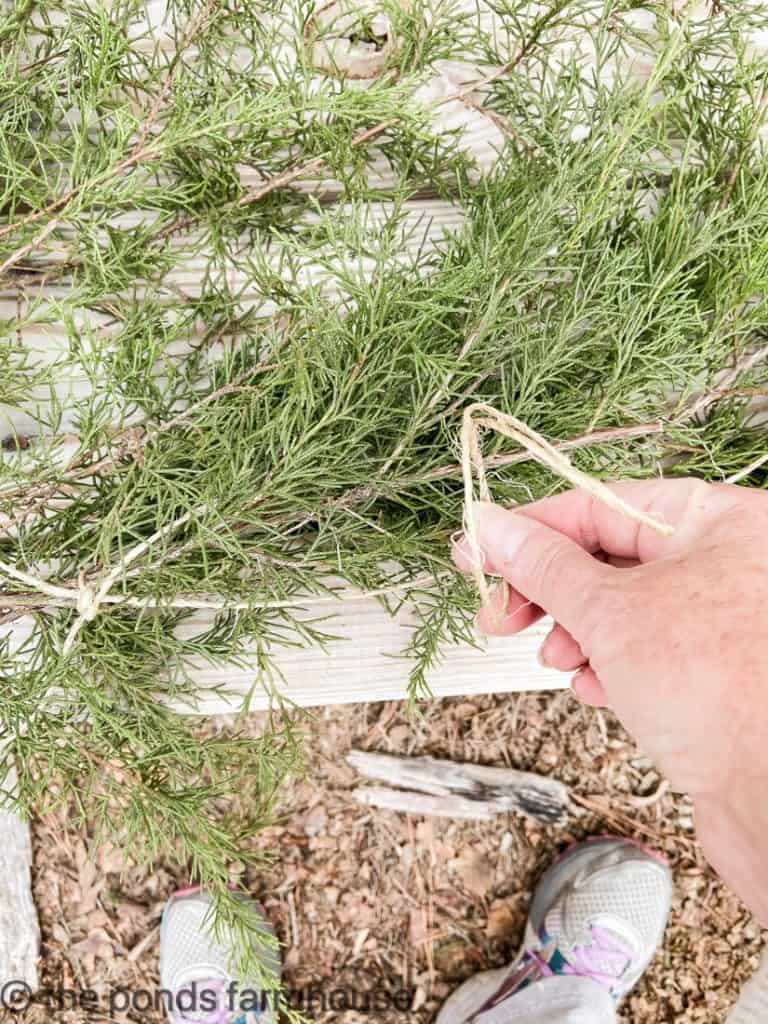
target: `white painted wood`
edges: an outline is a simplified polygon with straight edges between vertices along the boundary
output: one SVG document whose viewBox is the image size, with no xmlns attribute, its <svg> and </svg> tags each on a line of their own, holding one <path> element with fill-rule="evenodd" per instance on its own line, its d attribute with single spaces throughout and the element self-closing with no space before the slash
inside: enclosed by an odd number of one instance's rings
<svg viewBox="0 0 768 1024">
<path fill-rule="evenodd" d="M 33 992 L 38 986 L 38 961 L 40 954 L 40 932 L 37 911 L 32 897 L 31 882 L 31 867 L 32 855 L 29 826 L 14 812 L 0 809 L 0 932 L 0 990 L 10 997 L 13 991 L 5 987 L 12 981 L 28 986 Z M 16 779 L 11 777 L 6 780 L 6 788 L 13 789 Z M 21 999 L 24 994 L 20 987 L 19 992 Z M 11 1007 L 7 1001 L 4 1006 Z"/>
<path fill-rule="evenodd" d="M 37 439 L 37 443 L 47 443 L 52 419 L 57 417 L 59 431 L 70 432 L 74 429 L 75 404 L 91 395 L 92 385 L 80 368 L 68 361 L 56 375 L 52 395 L 47 387 L 31 393 L 25 409 L 0 403 L 0 441 L 15 434 Z M 466 216 L 461 206 L 442 199 L 404 201 L 397 231 L 403 261 L 435 250 L 448 232 L 459 230 Z M 68 332 L 60 322 L 46 323 L 44 305 L 38 323 L 29 325 L 19 335 L 34 364 L 48 366 L 67 355 L 70 342 Z M 107 352 L 120 328 L 111 316 L 84 308 L 74 317 L 84 345 Z M 240 310 L 254 309 L 267 326 L 275 313 L 275 303 L 248 286 L 250 279 L 244 270 L 232 264 L 225 273 L 233 293 L 238 294 Z M 300 268 L 300 277 L 307 284 L 320 285 L 326 295 L 335 299 L 343 299 L 343 291 L 334 272 L 331 252 L 318 251 L 315 261 L 309 260 Z M 193 300 L 201 295 L 206 259 L 199 257 L 188 260 L 168 276 L 168 285 L 180 289 Z M 166 374 L 168 363 L 183 360 L 192 346 L 202 340 L 207 325 L 201 323 L 190 336 L 168 346 L 153 371 L 159 380 Z M 394 210 L 392 202 L 368 203 L 359 215 L 365 218 L 361 226 L 375 238 Z M 18 295 L 0 290 L 0 319 L 14 319 L 18 310 Z M 154 216 L 142 211 L 135 211 L 121 218 L 121 226 L 128 228 Z M 356 263 L 357 273 L 368 276 L 375 271 L 375 259 L 364 257 Z M 221 358 L 222 345 L 208 349 L 208 357 L 212 363 Z M 352 206 L 341 203 L 337 208 L 340 216 L 352 216 Z M 304 219 L 310 227 L 319 221 L 318 215 L 310 214 Z M 66 288 L 50 288 L 50 298 L 66 293 Z M 322 255 L 330 260 L 330 268 L 317 262 Z M 275 249 L 274 264 L 276 268 L 279 257 Z"/>
<path fill-rule="evenodd" d="M 368 598 L 343 602 L 331 600 L 307 608 L 306 619 L 324 618 L 321 629 L 343 638 L 329 642 L 324 653 L 316 648 L 275 648 L 272 652 L 283 681 L 275 680 L 275 689 L 300 707 L 400 699 L 407 697 L 409 662 L 402 654 L 413 620 L 406 612 L 392 618 L 376 599 Z M 426 675 L 434 697 L 565 688 L 570 682 L 566 675 L 538 664 L 536 654 L 552 623 L 544 620 L 517 637 L 478 639 L 478 649 L 466 644 L 445 647 L 441 663 Z M 249 707 L 261 710 L 269 705 L 269 697 L 255 667 L 214 666 L 192 658 L 187 667 L 199 689 L 195 707 L 174 701 L 176 710 L 204 714 L 217 714 L 238 710 L 250 692 Z M 203 631 L 211 619 L 202 613 L 183 625 L 182 635 L 191 636 Z"/>
<path fill-rule="evenodd" d="M 404 699 L 408 694 L 409 660 L 402 654 L 415 619 L 407 609 L 392 617 L 377 599 L 361 595 L 359 599 L 323 600 L 306 606 L 300 617 L 314 622 L 323 632 L 339 637 L 326 643 L 324 651 L 316 647 L 274 647 L 270 650 L 277 673 L 268 681 L 260 677 L 255 656 L 252 665 L 213 665 L 200 658 L 190 658 L 184 669 L 197 688 L 194 702 L 174 700 L 169 705 L 181 713 L 207 715 L 237 712 L 246 705 L 253 710 L 266 709 L 270 705 L 269 686 L 297 706 L 305 707 Z M 441 662 L 426 674 L 432 693 L 435 697 L 559 689 L 569 686 L 569 676 L 538 663 L 537 651 L 553 624 L 546 618 L 516 637 L 477 639 L 477 648 L 465 643 L 445 646 Z M 0 627 L 0 640 L 10 635 L 12 645 L 20 647 L 29 636 L 35 622 L 28 616 Z M 201 610 L 176 629 L 179 638 L 191 638 L 209 629 L 212 615 Z"/>
</svg>

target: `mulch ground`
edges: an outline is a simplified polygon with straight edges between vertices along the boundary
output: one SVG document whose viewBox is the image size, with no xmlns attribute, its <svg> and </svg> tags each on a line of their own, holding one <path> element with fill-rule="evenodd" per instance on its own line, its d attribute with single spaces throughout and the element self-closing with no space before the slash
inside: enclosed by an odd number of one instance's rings
<svg viewBox="0 0 768 1024">
<path fill-rule="evenodd" d="M 345 997 L 369 991 L 373 1005 L 407 994 L 409 1009 L 318 1010 L 310 1015 L 321 1024 L 431 1022 L 445 995 L 470 974 L 509 962 L 521 939 L 531 891 L 539 874 L 565 845 L 591 834 L 610 832 L 635 836 L 663 851 L 672 863 L 676 885 L 673 910 L 663 949 L 620 1013 L 626 1024 L 712 1024 L 723 1021 L 741 986 L 757 966 L 768 933 L 762 932 L 742 903 L 721 884 L 706 863 L 694 837 L 690 801 L 674 795 L 609 713 L 581 707 L 567 692 L 435 701 L 414 718 L 403 703 L 388 703 L 321 709 L 307 723 L 308 774 L 285 785 L 277 822 L 253 840 L 274 856 L 273 864 L 248 879 L 251 892 L 262 902 L 283 943 L 285 982 L 296 998 L 311 989 L 342 1005 Z M 34 889 L 43 931 L 42 985 L 64 1004 L 51 1009 L 35 1004 L 23 1017 L 31 1022 L 138 1021 L 148 1024 L 165 1020 L 163 1013 L 145 1009 L 140 995 L 137 1010 L 120 1010 L 126 999 L 113 993 L 157 990 L 158 923 L 165 899 L 186 881 L 160 865 L 151 875 L 132 867 L 129 852 L 102 846 L 90 859 L 88 835 L 69 828 L 65 813 L 34 823 Z M 351 747 L 412 755 L 425 754 L 536 771 L 563 780 L 589 807 L 567 828 L 544 827 L 510 814 L 484 824 L 412 817 L 360 807 L 349 794 L 359 780 L 343 759 Z M 102 1009 L 66 1008 L 70 990 L 96 991 Z M 111 991 L 116 1012 L 105 1009 Z M 259 730 L 258 715 L 248 727 Z"/>
</svg>

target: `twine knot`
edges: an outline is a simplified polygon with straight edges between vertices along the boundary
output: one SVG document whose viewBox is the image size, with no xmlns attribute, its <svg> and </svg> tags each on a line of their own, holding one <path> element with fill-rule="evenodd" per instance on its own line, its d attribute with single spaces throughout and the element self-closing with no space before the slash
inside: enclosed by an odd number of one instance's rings
<svg viewBox="0 0 768 1024">
<path fill-rule="evenodd" d="M 84 573 L 80 573 L 78 584 L 77 600 L 76 605 L 78 613 L 82 619 L 88 622 L 93 621 L 98 614 L 100 605 L 95 589 L 86 582 Z"/>
</svg>

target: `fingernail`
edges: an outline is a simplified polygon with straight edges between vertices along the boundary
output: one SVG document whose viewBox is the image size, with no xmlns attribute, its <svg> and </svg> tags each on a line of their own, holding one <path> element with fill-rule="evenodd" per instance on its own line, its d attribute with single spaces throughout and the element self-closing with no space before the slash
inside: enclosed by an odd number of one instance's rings
<svg viewBox="0 0 768 1024">
<path fill-rule="evenodd" d="M 537 654 L 538 661 L 543 666 L 547 668 L 552 667 L 547 656 L 547 649 L 552 637 L 553 633 L 556 628 L 554 625 L 547 634 L 542 643 Z"/>
</svg>

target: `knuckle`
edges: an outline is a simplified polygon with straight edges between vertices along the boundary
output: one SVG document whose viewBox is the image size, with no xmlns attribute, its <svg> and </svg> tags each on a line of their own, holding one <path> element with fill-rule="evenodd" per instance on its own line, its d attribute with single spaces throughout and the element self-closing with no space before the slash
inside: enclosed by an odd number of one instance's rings
<svg viewBox="0 0 768 1024">
<path fill-rule="evenodd" d="M 708 482 L 697 478 L 685 478 L 685 484 L 689 488 L 681 516 L 682 520 L 699 516 L 711 506 L 713 497 L 716 492 Z"/>
<path fill-rule="evenodd" d="M 627 636 L 629 627 L 633 620 L 631 588 L 627 588 L 625 575 L 634 570 L 618 570 L 612 571 L 604 565 L 598 565 L 598 571 L 584 582 L 582 594 L 582 612 L 583 644 L 592 650 L 597 646 L 603 645 L 607 637 Z"/>
<path fill-rule="evenodd" d="M 530 539 L 525 546 L 522 553 L 527 562 L 526 569 L 534 579 L 551 583 L 556 581 L 561 571 L 561 565 L 564 545 L 554 538 L 543 543 Z M 526 553 L 525 547 L 529 548 Z"/>
</svg>

